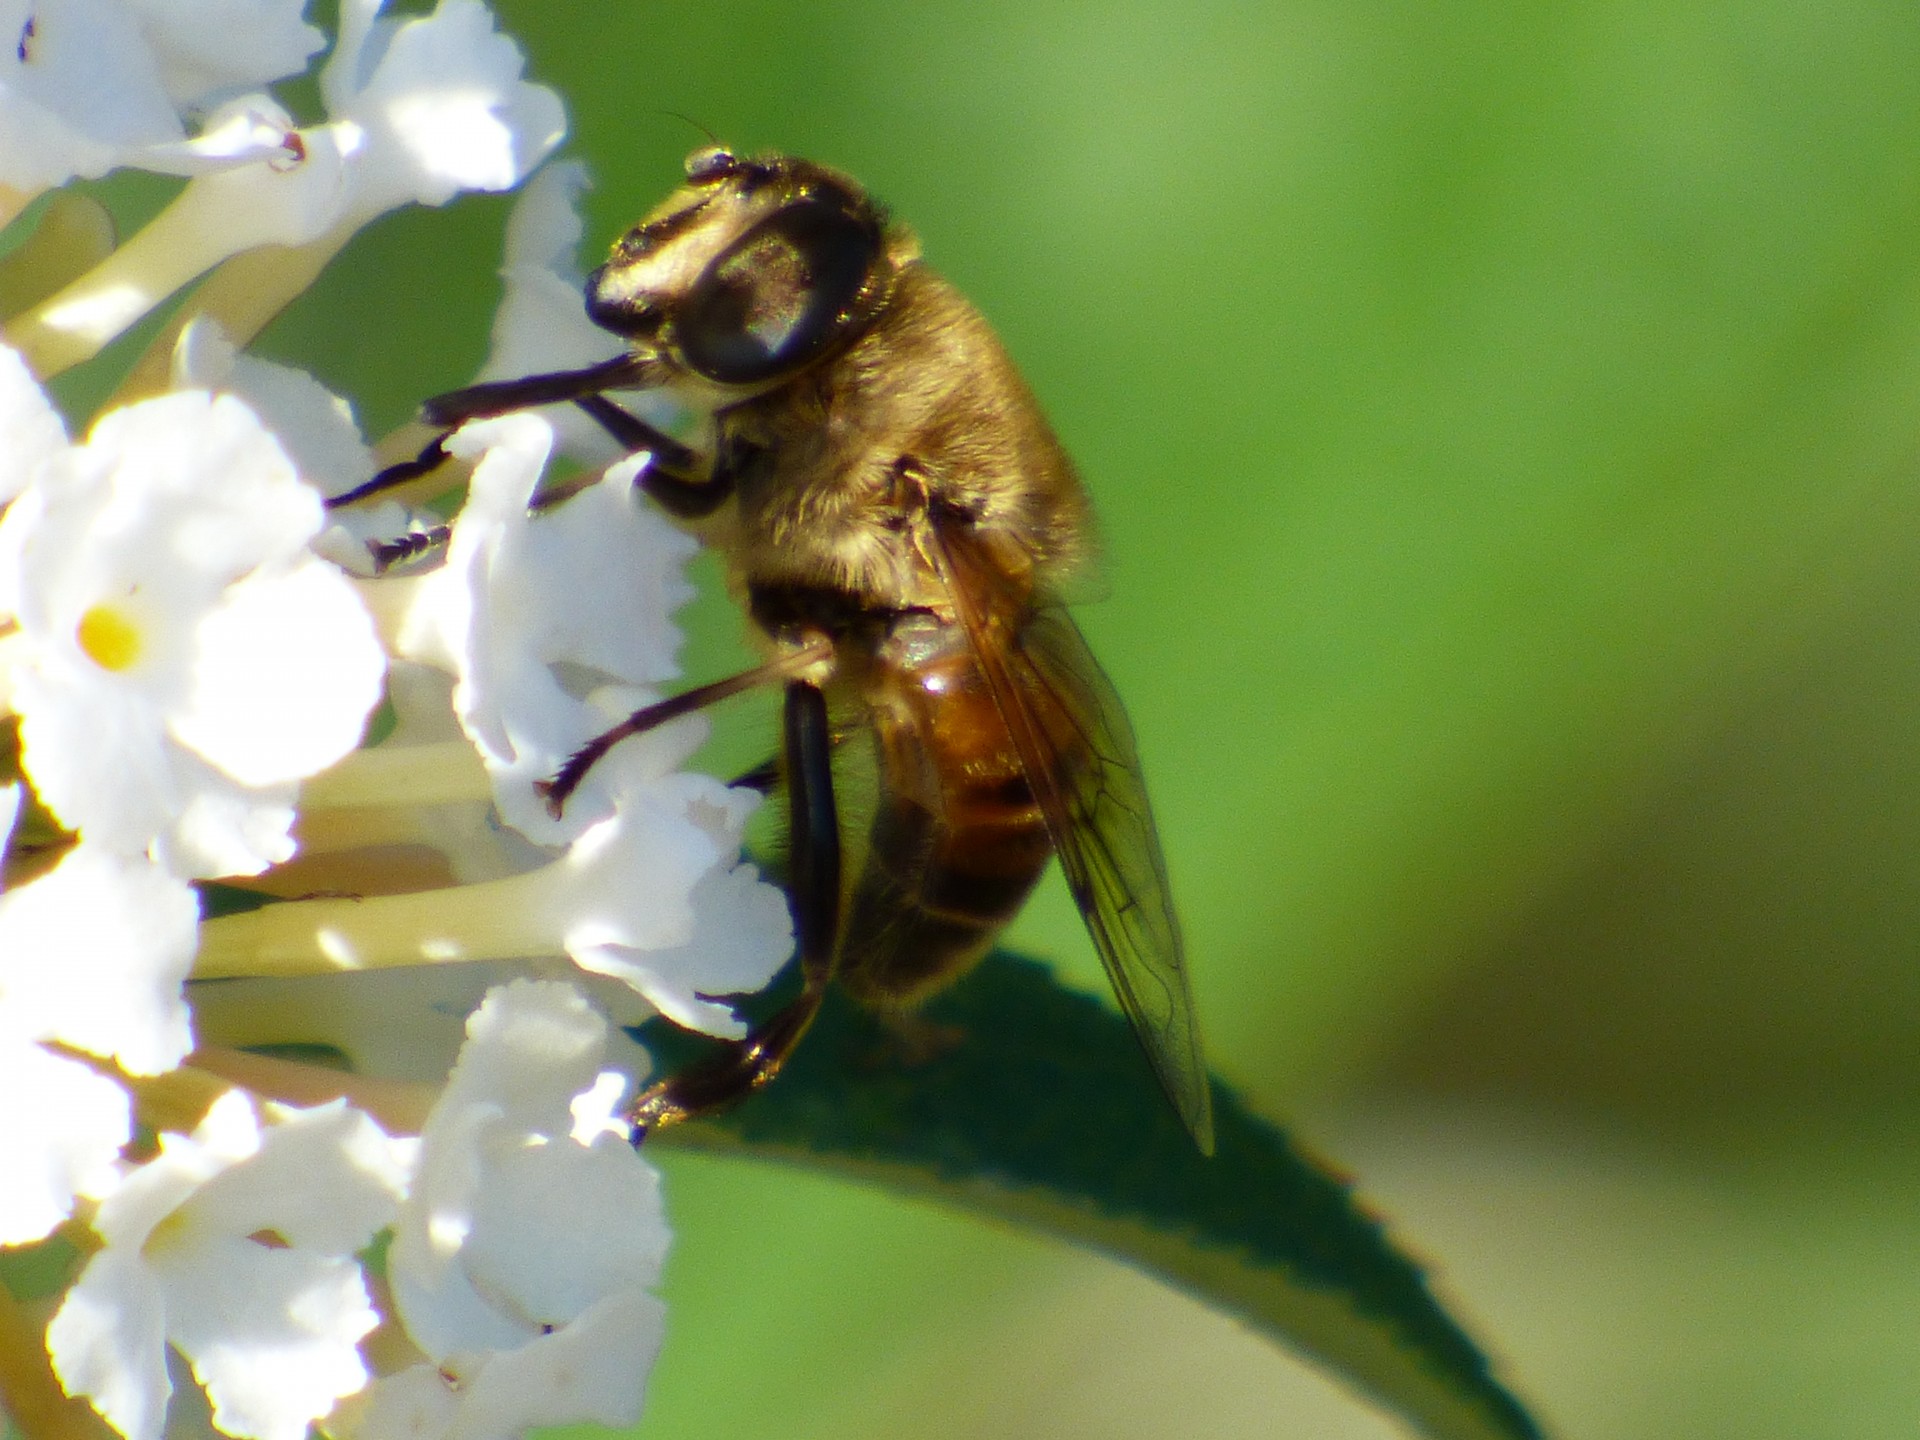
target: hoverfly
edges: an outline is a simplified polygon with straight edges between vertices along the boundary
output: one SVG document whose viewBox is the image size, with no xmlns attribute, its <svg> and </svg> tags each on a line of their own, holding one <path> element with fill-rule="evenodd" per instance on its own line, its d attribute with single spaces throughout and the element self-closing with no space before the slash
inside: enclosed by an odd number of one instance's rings
<svg viewBox="0 0 1920 1440">
<path fill-rule="evenodd" d="M 589 767 L 617 741 L 748 688 L 779 683 L 785 692 L 782 759 L 762 777 L 789 795 L 792 901 L 804 987 L 799 997 L 714 1059 L 653 1085 L 632 1110 L 635 1136 L 730 1102 L 773 1076 L 807 1029 L 831 981 L 871 1008 L 904 1012 L 980 960 L 1056 854 L 1115 990 L 1166 1093 L 1203 1152 L 1212 1150 L 1211 1100 L 1178 924 L 1129 724 L 1120 703 L 1055 592 L 1086 551 L 1091 517 L 1073 465 L 984 317 L 921 260 L 916 240 L 847 176 L 790 155 L 742 156 L 714 145 L 689 156 L 686 183 L 619 240 L 585 289 L 589 318 L 626 342 L 626 353 L 590 368 L 475 386 L 430 400 L 424 416 L 438 427 L 554 401 L 573 401 L 627 447 L 652 453 L 639 485 L 678 522 L 719 551 L 771 658 L 755 669 L 647 707 L 585 747 L 544 789 L 556 812 Z M 831 750 L 844 734 L 871 736 L 879 784 L 868 840 L 845 880 Z M 621 406 L 618 392 L 662 389 L 705 420 L 705 444 L 684 445 Z M 356 494 L 418 474 L 442 458 L 439 439 Z"/>
</svg>

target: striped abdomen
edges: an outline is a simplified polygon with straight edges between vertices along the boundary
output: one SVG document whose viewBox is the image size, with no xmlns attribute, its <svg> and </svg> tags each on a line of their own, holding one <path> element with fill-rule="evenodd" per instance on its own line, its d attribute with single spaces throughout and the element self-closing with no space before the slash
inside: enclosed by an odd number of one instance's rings
<svg viewBox="0 0 1920 1440">
<path fill-rule="evenodd" d="M 1014 917 L 1046 867 L 1052 847 L 1040 808 L 970 644 L 958 625 L 928 616 L 905 620 L 881 648 L 867 691 L 878 752 L 879 784 L 869 850 L 851 895 L 836 970 L 852 995 L 871 1006 L 906 1007 L 953 980 L 982 957 L 998 931 Z"/>
</svg>

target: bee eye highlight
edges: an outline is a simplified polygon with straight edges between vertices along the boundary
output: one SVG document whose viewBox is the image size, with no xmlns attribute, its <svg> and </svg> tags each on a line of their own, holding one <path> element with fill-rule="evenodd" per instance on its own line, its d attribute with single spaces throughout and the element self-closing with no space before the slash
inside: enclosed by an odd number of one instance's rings
<svg viewBox="0 0 1920 1440">
<path fill-rule="evenodd" d="M 698 373 L 722 384 L 751 384 L 771 379 L 818 356 L 839 335 L 880 251 L 879 227 L 837 204 L 808 197 L 787 205 L 752 228 L 710 265 L 677 309 L 674 328 L 685 362 Z"/>
<path fill-rule="evenodd" d="M 689 181 L 697 185 L 712 184 L 728 177 L 739 167 L 737 157 L 723 145 L 713 145 L 693 151 L 685 160 L 685 172 Z"/>
</svg>

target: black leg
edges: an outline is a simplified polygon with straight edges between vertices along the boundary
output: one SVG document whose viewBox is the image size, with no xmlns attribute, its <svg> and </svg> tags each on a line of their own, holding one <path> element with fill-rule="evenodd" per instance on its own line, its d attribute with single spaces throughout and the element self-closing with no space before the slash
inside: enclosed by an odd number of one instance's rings
<svg viewBox="0 0 1920 1440">
<path fill-rule="evenodd" d="M 730 788 L 742 788 L 755 791 L 764 796 L 769 795 L 781 787 L 783 776 L 780 759 L 774 756 L 739 774 L 729 781 Z"/>
<path fill-rule="evenodd" d="M 834 968 L 841 908 L 841 850 L 831 764 L 832 739 L 823 692 L 806 681 L 793 681 L 787 685 L 784 721 L 784 747 L 788 780 L 790 831 L 790 897 L 804 982 L 802 994 L 752 1031 L 745 1040 L 727 1045 L 717 1056 L 649 1088 L 637 1100 L 630 1114 L 633 1144 L 639 1145 L 651 1131 L 731 1104 L 773 1078 L 804 1035 L 818 1011 Z"/>
<path fill-rule="evenodd" d="M 434 397 L 423 404 L 422 417 L 427 423 L 452 430 L 471 420 L 486 418 L 551 403 L 572 401 L 612 389 L 645 388 L 661 382 L 657 361 L 629 354 L 581 369 L 528 376 L 506 381 L 481 383 Z"/>
<path fill-rule="evenodd" d="M 327 510 L 347 507 L 428 474 L 442 465 L 449 458 L 443 444 L 451 432 L 443 432 L 425 445 L 414 459 L 400 462 L 386 467 L 361 484 L 324 502 Z"/>
<path fill-rule="evenodd" d="M 789 792 L 790 854 L 789 875 L 800 955 L 809 990 L 823 985 L 829 976 L 838 929 L 841 886 L 840 840 L 832 768 L 832 735 L 823 691 L 807 681 L 792 681 L 786 687 L 783 726 Z"/>
<path fill-rule="evenodd" d="M 717 463 L 703 476 L 697 453 L 601 394 L 576 397 L 574 402 L 629 452 L 647 450 L 651 457 L 636 483 L 670 515 L 684 520 L 699 519 L 714 512 L 730 497 L 733 488 L 731 472 Z"/>
<path fill-rule="evenodd" d="M 694 451 L 602 394 L 574 396 L 574 403 L 605 430 L 621 447 L 630 452 L 646 450 L 651 453 L 654 463 L 680 474 L 690 473 L 697 467 L 698 459 Z"/>
<path fill-rule="evenodd" d="M 367 542 L 367 547 L 376 567 L 377 573 L 383 573 L 395 565 L 415 559 L 424 554 L 444 547 L 451 537 L 451 526 L 439 525 L 423 531 L 409 533 L 390 541 Z"/>
<path fill-rule="evenodd" d="M 775 755 L 740 773 L 728 782 L 730 787 L 749 789 L 768 796 L 783 787 L 784 779 L 781 756 Z M 830 732 L 829 743 L 835 752 L 848 741 L 852 732 L 836 728 Z"/>
<path fill-rule="evenodd" d="M 823 639 L 816 644 L 745 672 L 682 693 L 634 711 L 627 718 L 583 745 L 552 778 L 536 783 L 535 789 L 556 819 L 561 814 L 568 799 L 594 765 L 620 741 L 640 735 L 670 721 L 759 686 L 788 678 L 832 658 L 831 642 Z"/>
<path fill-rule="evenodd" d="M 557 402 L 574 401 L 611 389 L 641 388 L 661 382 L 657 361 L 629 354 L 580 370 L 529 376 L 507 381 L 483 383 L 435 397 L 422 406 L 422 418 L 442 431 L 412 459 L 386 467 L 361 485 L 326 502 L 329 509 L 351 505 L 430 473 L 446 461 L 445 439 L 465 422 Z"/>
</svg>

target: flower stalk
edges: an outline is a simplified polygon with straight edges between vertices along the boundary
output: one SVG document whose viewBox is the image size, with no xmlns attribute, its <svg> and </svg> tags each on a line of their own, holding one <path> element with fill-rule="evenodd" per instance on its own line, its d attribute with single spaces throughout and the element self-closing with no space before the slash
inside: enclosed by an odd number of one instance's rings
<svg viewBox="0 0 1920 1440">
<path fill-rule="evenodd" d="M 331 898 L 291 901 L 204 922 L 191 977 L 196 980 L 322 975 L 350 971 L 549 955 L 562 948 L 553 924 L 556 879 L 550 867 L 531 873 L 433 891 L 345 899 Z"/>
</svg>

